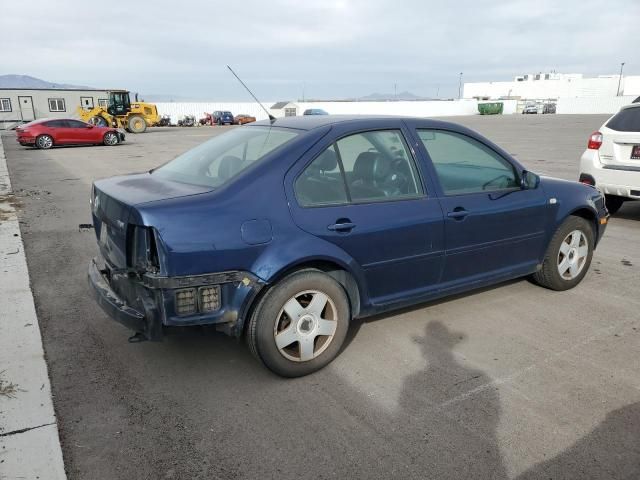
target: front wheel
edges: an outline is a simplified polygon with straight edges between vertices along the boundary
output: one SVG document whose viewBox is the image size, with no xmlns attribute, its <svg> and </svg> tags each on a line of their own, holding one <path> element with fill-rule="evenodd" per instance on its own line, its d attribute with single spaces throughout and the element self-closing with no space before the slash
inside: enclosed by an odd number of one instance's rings
<svg viewBox="0 0 640 480">
<path fill-rule="evenodd" d="M 114 146 L 118 144 L 119 143 L 119 139 L 116 133 L 112 132 L 106 132 L 103 138 L 103 141 L 104 145 L 109 146 Z"/>
<path fill-rule="evenodd" d="M 330 363 L 338 354 L 345 340 L 349 325 L 350 317 L 349 301 L 342 286 L 330 276 L 322 272 L 314 270 L 306 270 L 295 273 L 279 282 L 266 293 L 255 309 L 247 327 L 247 341 L 253 354 L 276 374 L 286 377 L 299 377 L 315 372 Z"/>
<path fill-rule="evenodd" d="M 594 246 L 594 231 L 591 223 L 581 217 L 571 216 L 558 228 L 549 245 L 540 270 L 533 275 L 533 280 L 541 286 L 554 290 L 560 291 L 572 288 L 581 282 L 588 270 L 592 259 Z"/>
<path fill-rule="evenodd" d="M 137 115 L 133 115 L 128 118 L 127 123 L 128 130 L 132 133 L 145 133 L 147 126 L 146 121 L 141 116 Z"/>
<path fill-rule="evenodd" d="M 53 139 L 51 136 L 44 134 L 46 135 L 42 135 L 38 136 L 35 143 L 36 143 L 37 148 L 42 149 L 50 149 L 53 145 Z"/>
</svg>

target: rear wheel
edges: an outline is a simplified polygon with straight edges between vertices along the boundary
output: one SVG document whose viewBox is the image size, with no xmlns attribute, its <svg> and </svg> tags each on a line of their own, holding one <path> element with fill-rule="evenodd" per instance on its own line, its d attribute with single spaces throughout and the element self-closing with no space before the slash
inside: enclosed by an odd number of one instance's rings
<svg viewBox="0 0 640 480">
<path fill-rule="evenodd" d="M 37 137 L 35 144 L 36 144 L 37 148 L 42 149 L 48 149 L 52 147 L 53 145 L 53 139 L 51 136 L 44 134 L 46 135 L 41 135 Z"/>
<path fill-rule="evenodd" d="M 276 374 L 287 377 L 298 377 L 312 373 L 324 367 L 337 356 L 345 340 L 350 320 L 350 311 L 348 299 L 341 285 L 331 277 L 320 271 L 307 270 L 298 272 L 284 279 L 269 290 L 261 300 L 254 311 L 247 328 L 247 340 L 252 353 Z"/>
<path fill-rule="evenodd" d="M 108 122 L 104 117 L 98 115 L 91 117 L 88 122 L 96 126 L 104 127 L 108 127 L 110 126 Z"/>
<path fill-rule="evenodd" d="M 617 196 L 613 195 L 605 195 L 605 200 L 607 209 L 611 215 L 614 215 L 621 207 L 626 200 L 624 197 Z"/>
<path fill-rule="evenodd" d="M 106 132 L 103 138 L 103 141 L 104 145 L 109 146 L 113 146 L 118 144 L 119 143 L 119 139 L 116 133 L 114 132 Z"/>
<path fill-rule="evenodd" d="M 145 133 L 147 126 L 145 120 L 141 116 L 137 115 L 133 115 L 128 118 L 127 123 L 127 127 L 130 132 L 135 133 Z"/>
<path fill-rule="evenodd" d="M 572 288 L 582 281 L 588 270 L 593 256 L 594 240 L 594 233 L 592 225 L 585 218 L 571 216 L 558 228 L 549 245 L 540 270 L 533 275 L 533 280 L 541 286 L 554 290 L 560 291 Z"/>
</svg>

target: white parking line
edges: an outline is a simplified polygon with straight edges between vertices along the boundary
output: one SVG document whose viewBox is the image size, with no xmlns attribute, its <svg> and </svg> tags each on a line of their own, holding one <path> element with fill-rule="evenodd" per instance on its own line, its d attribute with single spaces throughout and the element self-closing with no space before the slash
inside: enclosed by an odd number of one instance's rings
<svg viewBox="0 0 640 480">
<path fill-rule="evenodd" d="M 20 232 L 2 141 L 0 136 L 0 479 L 20 478 L 57 480 L 66 478 L 53 403 L 38 321 L 30 286 L 25 254 Z"/>
</svg>

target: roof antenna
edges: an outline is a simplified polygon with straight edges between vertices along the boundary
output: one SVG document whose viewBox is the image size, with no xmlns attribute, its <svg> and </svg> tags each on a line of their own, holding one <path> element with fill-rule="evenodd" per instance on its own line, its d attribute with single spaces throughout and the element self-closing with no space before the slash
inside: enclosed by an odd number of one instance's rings
<svg viewBox="0 0 640 480">
<path fill-rule="evenodd" d="M 246 85 L 238 76 L 234 71 L 228 64 L 227 67 L 236 78 L 242 85 L 250 94 L 254 99 L 261 107 L 265 112 L 272 123 L 277 119 L 272 115 L 269 112 L 264 106 L 251 91 Z"/>
</svg>

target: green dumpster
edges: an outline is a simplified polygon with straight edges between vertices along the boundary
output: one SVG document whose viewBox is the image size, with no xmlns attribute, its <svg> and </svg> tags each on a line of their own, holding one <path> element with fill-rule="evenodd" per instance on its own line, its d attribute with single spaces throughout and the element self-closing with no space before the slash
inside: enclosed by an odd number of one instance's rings
<svg viewBox="0 0 640 480">
<path fill-rule="evenodd" d="M 491 115 L 502 114 L 503 110 L 503 102 L 492 102 L 488 103 L 478 103 L 478 110 L 481 115 Z"/>
</svg>

